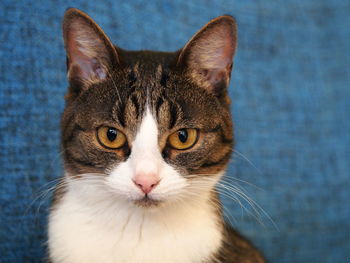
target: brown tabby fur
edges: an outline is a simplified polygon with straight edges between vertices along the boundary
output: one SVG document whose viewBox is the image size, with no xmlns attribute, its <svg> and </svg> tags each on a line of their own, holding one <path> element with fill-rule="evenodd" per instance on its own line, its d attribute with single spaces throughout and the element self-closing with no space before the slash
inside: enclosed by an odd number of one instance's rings
<svg viewBox="0 0 350 263">
<path fill-rule="evenodd" d="M 223 171 L 226 167 L 230 158 L 233 146 L 233 127 L 230 111 L 230 101 L 227 91 L 232 65 L 232 60 L 236 45 L 236 27 L 233 17 L 224 16 L 214 20 L 197 33 L 183 49 L 173 53 L 146 51 L 130 52 L 113 46 L 105 34 L 87 15 L 76 9 L 71 9 L 66 13 L 63 27 L 66 49 L 76 51 L 77 45 L 69 42 L 70 34 L 80 34 L 79 38 L 83 39 L 86 33 L 96 35 L 95 42 L 91 42 L 87 51 L 89 56 L 95 58 L 101 67 L 87 76 L 72 62 L 73 58 L 68 57 L 67 62 L 70 85 L 66 98 L 66 105 L 62 119 L 62 147 L 64 151 L 64 166 L 70 175 L 95 172 L 107 173 L 112 166 L 126 160 L 132 151 L 132 143 L 144 113 L 147 104 L 158 121 L 159 132 L 159 147 L 165 161 L 176 168 L 185 177 L 189 175 L 208 176 Z M 218 222 L 222 227 L 224 238 L 221 248 L 207 263 L 224 262 L 256 263 L 265 261 L 259 252 L 245 239 L 223 221 L 220 206 L 218 210 Z M 102 125 L 115 127 L 125 133 L 129 143 L 117 150 L 111 150 L 101 147 L 96 138 L 96 129 Z M 176 151 L 167 145 L 167 136 L 182 128 L 194 128 L 199 130 L 199 142 L 192 148 L 185 151 Z M 216 65 L 215 54 L 206 51 L 208 44 L 217 45 L 224 33 L 231 42 L 223 54 L 232 58 L 224 66 Z M 57 188 L 53 208 L 58 204 L 65 192 L 65 188 Z M 212 198 L 214 203 L 220 203 L 217 194 L 213 193 Z M 101 72 L 107 74 L 106 78 L 99 78 Z"/>
</svg>

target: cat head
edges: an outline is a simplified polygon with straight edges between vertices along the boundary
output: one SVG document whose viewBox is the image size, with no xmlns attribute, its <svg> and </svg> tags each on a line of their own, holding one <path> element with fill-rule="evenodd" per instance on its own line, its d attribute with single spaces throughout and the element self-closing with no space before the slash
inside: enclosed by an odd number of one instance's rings
<svg viewBox="0 0 350 263">
<path fill-rule="evenodd" d="M 211 193 L 215 184 L 222 175 L 231 155 L 233 143 L 232 123 L 230 113 L 230 100 L 227 92 L 236 45 L 236 24 L 231 16 L 221 16 L 209 22 L 180 50 L 173 53 L 146 51 L 126 51 L 114 45 L 97 24 L 84 13 L 76 9 L 69 9 L 64 16 L 63 27 L 63 34 L 67 58 L 67 66 L 69 86 L 66 98 L 66 105 L 62 120 L 62 142 L 65 169 L 68 177 L 82 188 L 88 185 L 102 185 L 110 197 L 143 207 L 164 204 L 184 200 Z"/>
</svg>

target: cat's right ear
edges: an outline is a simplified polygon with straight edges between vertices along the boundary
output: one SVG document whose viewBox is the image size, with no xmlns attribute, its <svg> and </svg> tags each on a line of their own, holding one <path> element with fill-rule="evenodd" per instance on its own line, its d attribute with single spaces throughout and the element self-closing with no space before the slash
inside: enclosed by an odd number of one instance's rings
<svg viewBox="0 0 350 263">
<path fill-rule="evenodd" d="M 64 43 L 67 55 L 67 75 L 70 82 L 70 88 L 69 95 L 74 97 L 93 83 L 106 79 L 111 69 L 119 65 L 120 65 L 120 59 L 115 48 L 109 39 L 98 25 L 87 15 L 78 9 L 70 8 L 65 13 L 63 21 L 63 33 Z"/>
</svg>

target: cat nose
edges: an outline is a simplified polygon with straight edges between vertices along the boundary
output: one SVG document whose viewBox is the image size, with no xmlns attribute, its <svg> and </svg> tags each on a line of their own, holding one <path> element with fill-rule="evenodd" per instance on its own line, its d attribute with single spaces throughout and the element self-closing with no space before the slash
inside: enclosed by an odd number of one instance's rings
<svg viewBox="0 0 350 263">
<path fill-rule="evenodd" d="M 150 193 L 159 183 L 160 181 L 160 177 L 159 179 L 158 175 L 151 173 L 138 173 L 133 180 L 134 184 L 139 188 L 146 194 Z"/>
</svg>

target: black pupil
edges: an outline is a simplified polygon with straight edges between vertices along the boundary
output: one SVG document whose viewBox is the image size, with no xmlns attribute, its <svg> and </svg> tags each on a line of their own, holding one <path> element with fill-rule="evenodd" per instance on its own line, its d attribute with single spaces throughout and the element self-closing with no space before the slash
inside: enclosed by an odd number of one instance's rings
<svg viewBox="0 0 350 263">
<path fill-rule="evenodd" d="M 184 143 L 186 142 L 188 138 L 188 134 L 186 130 L 180 130 L 178 133 L 178 137 L 181 142 Z"/>
<path fill-rule="evenodd" d="M 114 141 L 116 139 L 117 135 L 117 130 L 114 128 L 109 128 L 107 132 L 107 137 L 109 141 Z"/>
</svg>

